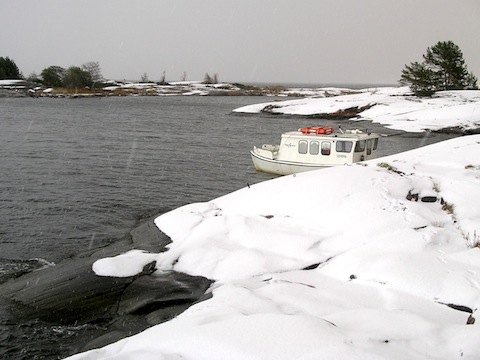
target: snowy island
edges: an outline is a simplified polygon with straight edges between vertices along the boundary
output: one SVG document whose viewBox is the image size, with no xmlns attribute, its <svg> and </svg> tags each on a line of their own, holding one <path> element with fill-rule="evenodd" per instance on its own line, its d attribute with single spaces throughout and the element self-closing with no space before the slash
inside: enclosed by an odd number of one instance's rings
<svg viewBox="0 0 480 360">
<path fill-rule="evenodd" d="M 23 96 L 57 98 L 78 98 L 128 96 L 241 96 L 305 96 L 319 93 L 323 95 L 323 89 L 315 89 L 291 88 L 281 85 L 260 86 L 254 85 L 235 83 L 205 83 L 201 81 L 183 81 L 164 83 L 119 81 L 109 80 L 104 82 L 103 86 L 92 88 L 49 88 L 39 84 L 31 84 L 24 80 L 0 80 L 0 97 L 18 97 Z"/>
<path fill-rule="evenodd" d="M 289 89 L 293 92 L 309 94 L 307 98 L 258 104 L 246 106 L 233 111 L 237 113 L 265 113 L 275 115 L 283 115 L 313 117 L 318 118 L 336 118 L 362 120 L 367 120 L 384 125 L 389 128 L 410 132 L 437 131 L 455 131 L 459 133 L 478 133 L 480 126 L 480 90 L 463 91 L 447 91 L 437 92 L 433 97 L 421 97 L 413 96 L 408 87 L 393 87 L 391 88 L 371 88 L 358 90 L 331 88 L 316 89 L 309 92 L 304 89 Z"/>
<path fill-rule="evenodd" d="M 410 151 L 350 166 L 331 168 L 283 177 L 250 186 L 208 202 L 187 205 L 157 217 L 155 225 L 172 240 L 167 251 L 159 253 L 133 250 L 117 256 L 101 258 L 92 265 L 97 276 L 122 278 L 139 274 L 151 263 L 158 275 L 172 270 L 213 280 L 206 300 L 196 303 L 174 319 L 102 348 L 75 355 L 71 359 L 327 359 L 480 359 L 478 310 L 480 302 L 480 135 L 468 135 Z M 407 96 L 402 88 L 369 90 L 335 96 L 321 96 L 249 106 L 235 112 L 265 112 L 302 116 L 337 113 L 347 109 L 359 108 L 355 118 L 368 119 L 392 128 L 415 132 L 453 128 L 468 132 L 480 127 L 480 91 L 447 92 L 423 99 Z"/>
</svg>

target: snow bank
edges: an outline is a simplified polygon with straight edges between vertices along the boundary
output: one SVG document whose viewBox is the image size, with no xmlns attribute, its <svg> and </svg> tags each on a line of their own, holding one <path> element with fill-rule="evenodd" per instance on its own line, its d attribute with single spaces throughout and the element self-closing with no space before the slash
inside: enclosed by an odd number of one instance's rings
<svg viewBox="0 0 480 360">
<path fill-rule="evenodd" d="M 0 81 L 0 86 L 9 86 L 13 85 L 24 84 L 25 82 L 25 80 L 19 79 L 3 79 L 1 80 Z"/>
<path fill-rule="evenodd" d="M 480 127 L 480 91 L 450 91 L 438 92 L 433 98 L 420 98 L 412 96 L 406 87 L 400 88 L 374 88 L 361 91 L 353 91 L 347 94 L 345 90 L 341 91 L 343 95 L 324 97 L 316 97 L 251 105 L 235 109 L 234 112 L 241 113 L 256 113 L 267 110 L 273 114 L 303 115 L 333 114 L 337 112 L 353 108 L 369 108 L 360 112 L 353 120 L 369 120 L 373 122 L 382 124 L 389 128 L 411 132 L 421 132 L 427 130 L 437 130 L 449 127 L 459 127 L 466 130 Z"/>
<path fill-rule="evenodd" d="M 307 172 L 260 183 L 208 202 L 188 205 L 160 216 L 155 221 L 157 226 L 173 239 L 168 251 L 160 254 L 130 253 L 125 263 L 125 256 L 103 259 L 95 264 L 94 269 L 107 277 L 135 273 L 154 258 L 157 262 L 157 271 L 176 270 L 217 280 L 211 289 L 213 297 L 190 308 L 175 319 L 101 349 L 77 355 L 71 359 L 423 359 L 479 359 L 479 324 L 467 325 L 476 316 L 480 301 L 480 248 L 474 246 L 480 239 L 480 136 L 466 136 L 358 165 Z"/>
</svg>

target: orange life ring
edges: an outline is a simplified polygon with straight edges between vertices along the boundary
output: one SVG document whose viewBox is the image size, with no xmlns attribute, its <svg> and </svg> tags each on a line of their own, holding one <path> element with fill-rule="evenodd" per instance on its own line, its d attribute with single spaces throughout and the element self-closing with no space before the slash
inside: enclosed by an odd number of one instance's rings
<svg viewBox="0 0 480 360">
<path fill-rule="evenodd" d="M 302 128 L 301 131 L 303 134 L 309 134 L 313 132 L 314 134 L 315 132 L 315 128 L 313 127 L 305 127 L 307 128 Z"/>
<path fill-rule="evenodd" d="M 312 133 L 318 135 L 326 134 L 327 135 L 331 134 L 334 132 L 334 128 L 332 127 L 307 127 L 305 128 L 301 128 L 301 132 L 304 134 L 310 134 Z"/>
<path fill-rule="evenodd" d="M 328 135 L 333 133 L 334 132 L 334 128 L 332 127 L 325 127 L 323 128 L 324 134 L 327 134 Z"/>
</svg>

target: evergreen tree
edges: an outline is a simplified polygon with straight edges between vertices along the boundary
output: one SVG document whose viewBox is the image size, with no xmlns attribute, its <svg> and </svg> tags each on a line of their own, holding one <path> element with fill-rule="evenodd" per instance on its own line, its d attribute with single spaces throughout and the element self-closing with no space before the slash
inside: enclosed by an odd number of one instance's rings
<svg viewBox="0 0 480 360">
<path fill-rule="evenodd" d="M 63 77 L 65 73 L 65 71 L 62 67 L 58 66 L 51 66 L 49 67 L 44 69 L 41 73 L 42 81 L 45 86 L 52 87 L 62 87 L 63 85 Z"/>
<path fill-rule="evenodd" d="M 402 72 L 400 83 L 404 85 L 409 85 L 411 90 L 417 95 L 422 96 L 431 96 L 435 91 L 435 75 L 433 71 L 423 64 L 415 62 L 408 65 L 406 65 Z"/>
<path fill-rule="evenodd" d="M 14 61 L 12 60 L 8 57 L 0 57 L 0 78 L 1 80 L 6 79 L 22 79 L 23 77 Z"/>
<path fill-rule="evenodd" d="M 63 85 L 67 88 L 81 88 L 90 87 L 92 84 L 92 78 L 89 72 L 79 67 L 75 66 L 70 66 L 66 71 L 63 78 Z"/>
<path fill-rule="evenodd" d="M 469 86 L 467 82 L 468 72 L 466 68 L 462 53 L 459 47 L 451 41 L 446 42 L 439 42 L 431 48 L 428 48 L 424 58 L 425 62 L 436 74 L 437 85 L 439 89 L 448 90 L 458 90 L 463 89 Z"/>
<path fill-rule="evenodd" d="M 428 48 L 426 54 L 423 56 L 424 60 L 421 64 L 417 62 L 406 65 L 402 72 L 400 83 L 404 85 L 409 85 L 412 91 L 417 95 L 432 95 L 435 91 L 444 90 L 452 90 L 473 89 L 477 89 L 477 79 L 473 74 L 468 72 L 462 53 L 459 47 L 451 41 L 445 42 L 438 42 L 434 47 Z"/>
</svg>

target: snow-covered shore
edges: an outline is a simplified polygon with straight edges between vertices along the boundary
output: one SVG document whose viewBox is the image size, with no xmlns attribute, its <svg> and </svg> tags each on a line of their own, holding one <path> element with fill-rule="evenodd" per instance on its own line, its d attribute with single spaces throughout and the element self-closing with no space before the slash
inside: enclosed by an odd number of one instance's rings
<svg viewBox="0 0 480 360">
<path fill-rule="evenodd" d="M 147 264 L 156 261 L 156 272 L 175 270 L 216 280 L 209 291 L 213 297 L 195 305 L 174 319 L 100 349 L 76 355 L 70 359 L 417 359 L 479 359 L 480 320 L 475 321 L 480 303 L 480 135 L 470 135 L 352 166 L 332 168 L 283 177 L 250 186 L 208 202 L 187 205 L 162 215 L 155 220 L 156 226 L 173 240 L 168 251 L 158 254 L 133 251 L 123 255 L 99 260 L 92 267 L 99 276 L 133 276 Z M 410 99 L 391 89 L 336 97 L 314 98 L 273 103 L 271 110 L 295 114 L 318 113 L 355 106 L 370 107 L 359 115 L 405 131 L 451 127 L 472 128 L 479 125 L 479 92 L 451 92 L 430 100 Z M 243 112 L 259 112 L 269 103 L 236 110 Z"/>
<path fill-rule="evenodd" d="M 279 96 L 286 97 L 323 96 L 325 93 L 325 89 L 311 88 L 291 88 L 279 85 L 265 86 L 260 86 L 236 83 L 218 83 L 212 84 L 199 81 L 182 81 L 165 83 L 145 82 L 134 82 L 109 80 L 105 82 L 103 87 L 87 88 L 47 88 L 39 84 L 33 84 L 23 80 L 0 80 L 0 97 L 22 96 L 64 98 L 65 97 L 71 98 L 115 96 L 221 96 Z M 338 89 L 334 91 L 342 91 Z"/>
<path fill-rule="evenodd" d="M 464 91 L 445 91 L 436 93 L 432 98 L 421 98 L 412 96 L 407 86 L 401 88 L 375 88 L 360 90 L 336 89 L 325 89 L 314 97 L 251 105 L 233 110 L 238 113 L 256 113 L 263 112 L 280 115 L 323 116 L 330 116 L 354 109 L 359 109 L 352 118 L 359 120 L 367 120 L 384 125 L 389 128 L 413 132 L 421 132 L 427 130 L 438 130 L 446 128 L 457 127 L 464 130 L 478 129 L 480 125 L 480 90 Z"/>
</svg>

